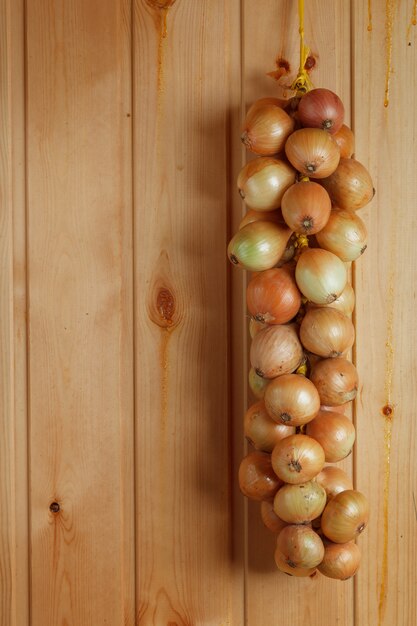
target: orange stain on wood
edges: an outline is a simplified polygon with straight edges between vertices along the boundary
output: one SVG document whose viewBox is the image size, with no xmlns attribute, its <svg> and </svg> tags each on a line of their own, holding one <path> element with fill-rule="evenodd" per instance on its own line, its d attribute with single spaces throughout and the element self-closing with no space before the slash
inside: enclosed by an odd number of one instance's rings
<svg viewBox="0 0 417 626">
<path fill-rule="evenodd" d="M 407 30 L 407 41 L 409 40 L 411 32 L 412 27 L 417 25 L 417 0 L 414 0 L 413 4 L 412 13 L 409 24 Z"/>
<path fill-rule="evenodd" d="M 386 63 L 385 87 L 384 96 L 384 107 L 389 107 L 389 98 L 390 82 L 392 71 L 392 60 L 393 38 L 393 29 L 396 0 L 386 0 L 386 9 L 385 32 Z"/>
<path fill-rule="evenodd" d="M 368 0 L 368 24 L 367 29 L 370 33 L 372 30 L 372 0 Z"/>
</svg>

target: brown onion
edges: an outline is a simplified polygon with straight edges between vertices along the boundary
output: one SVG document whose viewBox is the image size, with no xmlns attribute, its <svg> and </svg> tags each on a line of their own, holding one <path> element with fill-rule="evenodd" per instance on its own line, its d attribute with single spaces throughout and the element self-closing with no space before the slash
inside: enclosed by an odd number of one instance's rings
<svg viewBox="0 0 417 626">
<path fill-rule="evenodd" d="M 341 158 L 351 158 L 355 150 L 355 140 L 354 135 L 351 129 L 347 126 L 344 123 L 341 128 L 333 136 L 340 149 L 340 154 Z"/>
<path fill-rule="evenodd" d="M 283 149 L 287 138 L 294 129 L 294 121 L 281 107 L 274 102 L 269 102 L 262 98 L 262 102 L 258 101 L 251 106 L 247 113 L 243 128 L 243 132 L 241 139 L 246 148 L 257 155 L 263 155 L 267 156 L 276 154 Z"/>
<path fill-rule="evenodd" d="M 289 567 L 307 569 L 316 567 L 322 561 L 324 554 L 324 546 L 322 541 L 315 531 L 306 526 L 300 525 L 291 525 L 283 528 L 277 538 L 276 553 Z"/>
<path fill-rule="evenodd" d="M 277 376 L 293 372 L 298 368 L 303 358 L 303 351 L 294 325 L 278 325 L 274 326 L 270 326 L 259 332 L 254 338 L 250 350 L 250 362 L 256 373 L 260 376 L 266 378 L 274 378 Z"/>
<path fill-rule="evenodd" d="M 322 411 L 327 411 L 336 412 L 340 414 L 344 414 L 351 404 L 352 403 L 348 402 L 341 405 L 335 406 L 320 405 L 320 409 Z"/>
<path fill-rule="evenodd" d="M 354 327 L 348 316 L 334 308 L 327 307 L 309 309 L 303 319 L 300 328 L 300 339 L 302 344 L 307 350 L 324 358 L 331 358 L 340 356 L 350 349 L 354 343 L 355 333 Z"/>
<path fill-rule="evenodd" d="M 268 414 L 263 401 L 259 401 L 248 409 L 244 418 L 244 434 L 247 440 L 253 445 L 255 449 L 267 452 L 271 452 L 278 441 L 294 433 L 295 429 L 290 426 L 279 424 L 272 419 Z"/>
<path fill-rule="evenodd" d="M 268 157 L 260 157 L 247 163 L 239 173 L 237 182 L 240 194 L 247 206 L 258 211 L 271 211 L 280 207 L 282 197 L 285 192 L 295 181 L 295 171 L 289 164 L 279 159 L 275 159 Z"/>
<path fill-rule="evenodd" d="M 279 489 L 275 495 L 273 507 L 276 514 L 283 520 L 288 523 L 297 524 L 305 524 L 310 522 L 320 516 L 326 505 L 326 493 L 323 487 L 315 481 L 310 481 L 305 483 L 296 485 L 286 484 Z"/>
<path fill-rule="evenodd" d="M 357 571 L 359 567 L 361 559 L 361 553 L 358 547 L 353 541 L 345 544 L 338 544 L 325 542 L 325 550 L 323 560 L 318 566 L 319 571 L 324 575 L 330 578 L 341 580 L 346 580 L 352 577 Z"/>
<path fill-rule="evenodd" d="M 336 543 L 346 543 L 356 538 L 365 528 L 368 522 L 369 516 L 369 505 L 367 500 L 361 492 L 354 490 L 346 490 L 336 495 L 333 499 L 329 501 L 322 515 L 322 530 L 327 538 Z"/>
<path fill-rule="evenodd" d="M 285 151 L 288 159 L 295 168 L 304 175 L 313 178 L 322 179 L 330 176 L 336 169 L 339 163 L 340 155 L 339 149 L 337 144 L 329 133 L 323 130 L 315 128 L 303 128 L 292 133 L 287 140 L 285 147 Z"/>
<path fill-rule="evenodd" d="M 283 217 L 288 226 L 294 231 L 298 233 L 309 235 L 316 233 L 324 228 L 329 218 L 331 211 L 331 200 L 325 189 L 317 183 L 312 181 L 302 181 L 289 187 L 282 197 L 281 208 Z"/>
<path fill-rule="evenodd" d="M 346 416 L 333 412 L 325 411 L 321 411 L 312 422 L 308 423 L 306 429 L 306 434 L 312 437 L 318 441 L 324 450 L 326 462 L 333 463 L 340 461 L 351 453 L 354 443 L 356 434 L 354 425 Z"/>
<path fill-rule="evenodd" d="M 337 132 L 342 127 L 344 116 L 344 107 L 342 102 L 338 96 L 333 92 L 327 89 L 322 88 L 318 88 L 310 91 L 302 97 L 298 106 L 298 111 L 300 120 L 303 126 L 323 129 L 333 134 Z"/>
<path fill-rule="evenodd" d="M 277 443 L 272 453 L 271 461 L 274 471 L 279 478 L 283 481 L 290 484 L 299 484 L 307 482 L 313 478 L 320 472 L 324 465 L 325 459 L 325 454 L 320 444 L 312 438 L 302 434 L 296 434 L 285 438 Z"/>
<path fill-rule="evenodd" d="M 245 226 L 236 233 L 230 242 L 228 248 L 228 257 L 232 263 L 250 271 L 262 271 L 274 267 L 280 259 L 286 248 L 288 240 L 291 235 L 291 231 L 287 228 L 281 225 L 269 222 L 257 221 Z"/>
<path fill-rule="evenodd" d="M 355 212 L 341 209 L 334 209 L 331 213 L 328 221 L 321 231 L 317 233 L 317 240 L 321 248 L 331 251 L 342 260 L 346 262 L 354 261 L 362 255 L 367 246 L 367 230 L 363 221 L 357 216 Z"/>
<path fill-rule="evenodd" d="M 249 332 L 250 336 L 252 339 L 262 330 L 268 326 L 266 324 L 251 318 L 249 322 Z"/>
<path fill-rule="evenodd" d="M 335 308 L 343 313 L 348 316 L 352 314 L 355 304 L 355 294 L 353 289 L 350 283 L 346 283 L 346 285 L 344 289 L 338 298 L 331 303 L 327 305 L 323 304 L 317 304 L 310 302 L 308 304 L 308 309 L 312 308 L 323 307 L 328 307 Z"/>
<path fill-rule="evenodd" d="M 249 386 L 254 396 L 258 399 L 262 399 L 264 396 L 266 388 L 270 381 L 257 375 L 254 369 L 252 367 L 249 372 Z"/>
<path fill-rule="evenodd" d="M 275 561 L 278 569 L 282 572 L 288 575 L 296 577 L 314 577 L 317 573 L 317 568 L 305 568 L 291 567 L 286 563 L 285 559 L 282 554 L 275 551 Z"/>
<path fill-rule="evenodd" d="M 328 177 L 323 179 L 321 182 L 329 194 L 334 204 L 341 209 L 353 210 L 357 210 L 363 207 L 371 201 L 374 195 L 374 190 L 372 180 L 370 175 L 366 168 L 359 162 L 353 159 L 341 158 L 337 169 Z"/>
<path fill-rule="evenodd" d="M 338 467 L 332 466 L 325 466 L 316 478 L 317 483 L 322 486 L 325 490 L 328 502 L 330 500 L 340 492 L 353 489 L 352 481 L 345 471 Z"/>
<path fill-rule="evenodd" d="M 271 211 L 257 211 L 253 209 L 249 209 L 244 216 L 241 221 L 239 225 L 239 230 L 248 224 L 253 222 L 260 221 L 264 221 L 276 223 L 281 225 L 285 224 L 285 220 L 283 219 L 281 210 L 279 209 Z"/>
<path fill-rule="evenodd" d="M 274 511 L 273 505 L 271 501 L 265 500 L 261 502 L 261 517 L 264 524 L 270 531 L 278 534 L 287 524 L 287 523 L 278 517 Z"/>
<path fill-rule="evenodd" d="M 242 460 L 239 469 L 239 484 L 241 492 L 247 497 L 254 500 L 259 500 L 270 499 L 274 497 L 277 490 L 282 485 L 282 481 L 276 476 L 272 468 L 271 461 L 271 455 L 264 452 L 257 451 L 249 454 Z"/>
<path fill-rule="evenodd" d="M 343 404 L 352 400 L 356 397 L 358 386 L 358 376 L 355 366 L 350 362 L 343 358 L 322 359 L 313 366 L 310 378 L 313 383 L 316 387 L 320 395 L 321 403 L 330 406 L 335 406 Z"/>
<path fill-rule="evenodd" d="M 339 297 L 346 285 L 347 281 L 347 271 L 345 265 L 337 256 L 330 252 L 317 248 L 307 248 L 302 253 L 298 260 L 296 268 L 296 281 L 300 290 L 307 299 L 317 304 L 330 304 Z"/>
<path fill-rule="evenodd" d="M 320 398 L 317 390 L 312 382 L 304 376 L 296 374 L 288 374 L 279 377 L 270 382 L 264 396 L 266 409 L 269 414 L 275 421 L 292 426 L 299 426 L 311 421 L 318 414 L 320 407 Z"/>
<path fill-rule="evenodd" d="M 293 277 L 285 270 L 279 268 L 275 268 L 260 273 L 249 282 L 247 289 L 247 306 L 249 311 L 256 321 L 269 324 L 282 324 L 291 320 L 297 313 L 301 305 L 301 295 Z"/>
</svg>

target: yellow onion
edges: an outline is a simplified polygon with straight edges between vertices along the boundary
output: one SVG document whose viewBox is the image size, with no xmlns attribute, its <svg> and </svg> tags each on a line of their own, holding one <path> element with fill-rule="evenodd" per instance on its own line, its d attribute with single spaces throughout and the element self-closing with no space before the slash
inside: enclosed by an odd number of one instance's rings
<svg viewBox="0 0 417 626">
<path fill-rule="evenodd" d="M 327 411 L 336 412 L 340 414 L 344 414 L 351 404 L 351 402 L 348 402 L 341 405 L 333 406 L 321 405 L 320 408 L 321 411 Z"/>
<path fill-rule="evenodd" d="M 293 130 L 294 126 L 294 121 L 282 108 L 274 102 L 269 102 L 262 98 L 262 102 L 258 101 L 251 106 L 247 113 L 243 128 L 241 139 L 246 148 L 257 155 L 271 155 L 276 154 L 283 149 L 287 138 Z"/>
<path fill-rule="evenodd" d="M 320 398 L 317 390 L 312 382 L 304 376 L 296 374 L 289 374 L 280 376 L 269 383 L 264 396 L 266 409 L 271 418 L 277 422 L 291 426 L 299 426 L 311 421 L 318 414 L 320 407 Z"/>
<path fill-rule="evenodd" d="M 327 307 L 309 309 L 303 319 L 300 328 L 300 339 L 302 344 L 307 350 L 324 358 L 331 358 L 340 356 L 346 352 L 352 347 L 355 336 L 354 326 L 348 316 L 334 308 Z"/>
<path fill-rule="evenodd" d="M 309 301 L 307 309 L 321 307 L 330 308 L 328 307 L 334 308 L 340 311 L 346 315 L 350 317 L 354 309 L 355 303 L 355 294 L 353 289 L 350 283 L 346 283 L 346 285 L 344 289 L 338 298 L 328 305 L 324 304 L 316 304 Z"/>
<path fill-rule="evenodd" d="M 370 174 L 364 166 L 359 162 L 353 159 L 341 158 L 338 166 L 334 173 L 321 181 L 322 184 L 328 192 L 334 205 L 342 209 L 353 210 L 357 210 L 363 207 L 371 201 L 375 192 Z"/>
<path fill-rule="evenodd" d="M 321 515 L 326 505 L 326 493 L 323 487 L 315 481 L 308 482 L 296 485 L 286 484 L 279 489 L 275 495 L 273 507 L 276 514 L 283 520 L 288 523 L 295 524 L 305 524 L 311 522 Z"/>
<path fill-rule="evenodd" d="M 264 401 L 259 401 L 250 407 L 247 411 L 244 418 L 244 433 L 247 440 L 253 445 L 255 449 L 267 452 L 271 452 L 278 441 L 294 433 L 295 429 L 289 426 L 277 423 L 270 417 L 266 411 Z"/>
<path fill-rule="evenodd" d="M 338 298 L 346 286 L 347 280 L 347 271 L 343 261 L 331 252 L 317 248 L 308 248 L 303 251 L 297 263 L 296 270 L 296 281 L 300 290 L 307 299 L 317 304 L 329 304 Z"/>
<path fill-rule="evenodd" d="M 239 230 L 248 224 L 257 221 L 264 221 L 276 223 L 282 225 L 286 224 L 284 219 L 283 219 L 281 210 L 279 209 L 271 211 L 257 211 L 253 209 L 249 209 L 244 216 L 241 221 L 239 225 Z"/>
<path fill-rule="evenodd" d="M 247 163 L 242 169 L 239 174 L 237 183 L 240 195 L 245 202 L 247 206 L 258 211 L 271 211 L 280 207 L 282 197 L 286 190 L 294 183 L 296 174 L 293 168 L 287 163 L 279 159 L 275 159 L 270 157 L 260 157 Z"/>
<path fill-rule="evenodd" d="M 282 324 L 291 320 L 297 313 L 301 305 L 301 295 L 298 289 L 293 276 L 288 272 L 281 268 L 274 268 L 257 274 L 248 284 L 246 297 L 248 310 L 256 321 L 269 324 Z"/>
<path fill-rule="evenodd" d="M 252 339 L 263 329 L 267 327 L 267 324 L 263 323 L 260 321 L 256 320 L 252 317 L 249 322 L 249 332 L 250 336 Z"/>
<path fill-rule="evenodd" d="M 256 373 L 260 376 L 268 379 L 295 371 L 300 364 L 303 358 L 303 351 L 294 325 L 274 325 L 262 330 L 254 337 L 250 350 L 250 362 Z"/>
<path fill-rule="evenodd" d="M 325 455 L 323 449 L 319 443 L 307 435 L 300 434 L 296 434 L 287 437 L 278 442 L 274 448 L 271 459 L 273 469 L 277 476 L 283 481 L 290 484 L 301 484 L 309 481 L 317 475 L 323 468 L 325 461 Z"/>
<path fill-rule="evenodd" d="M 249 454 L 242 460 L 239 469 L 239 486 L 242 493 L 247 497 L 254 500 L 259 500 L 270 499 L 274 497 L 277 490 L 282 484 L 273 471 L 271 463 L 271 455 L 261 451 L 257 451 Z"/>
<path fill-rule="evenodd" d="M 325 490 L 328 501 L 340 492 L 353 489 L 352 481 L 345 471 L 338 467 L 332 466 L 325 466 L 316 478 L 317 483 L 322 486 Z"/>
<path fill-rule="evenodd" d="M 282 198 L 281 207 L 283 218 L 292 231 L 303 234 L 310 235 L 317 233 L 324 228 L 329 218 L 331 211 L 331 201 L 329 196 L 325 189 L 317 183 L 312 181 L 302 181 L 293 185 L 287 189 Z"/>
<path fill-rule="evenodd" d="M 319 571 L 325 576 L 335 579 L 342 580 L 346 580 L 355 575 L 360 565 L 361 557 L 361 553 L 358 547 L 353 541 L 345 544 L 338 544 L 325 542 L 325 548 L 323 560 L 318 566 Z"/>
<path fill-rule="evenodd" d="M 326 462 L 333 463 L 340 461 L 351 453 L 354 443 L 356 434 L 354 424 L 345 416 L 334 412 L 324 411 L 320 411 L 313 421 L 306 425 L 306 434 L 312 437 L 318 441 L 324 450 Z"/>
<path fill-rule="evenodd" d="M 288 240 L 291 235 L 291 231 L 287 228 L 283 226 L 269 222 L 257 221 L 247 225 L 237 232 L 229 243 L 228 250 L 228 255 L 230 260 L 234 265 L 238 265 L 244 269 L 257 272 L 272 268 L 277 264 L 285 250 Z"/>
<path fill-rule="evenodd" d="M 302 125 L 306 127 L 321 128 L 333 134 L 337 132 L 342 126 L 344 117 L 344 106 L 338 95 L 328 89 L 320 88 L 316 88 L 305 94 L 301 99 L 298 108 L 299 117 Z"/>
<path fill-rule="evenodd" d="M 278 534 L 287 524 L 275 514 L 272 502 L 265 500 L 261 502 L 261 518 L 264 524 L 270 531 Z"/>
<path fill-rule="evenodd" d="M 356 397 L 358 385 L 358 376 L 355 366 L 350 362 L 343 358 L 336 357 L 319 361 L 313 367 L 310 376 L 311 380 L 318 390 L 322 404 L 329 406 L 335 406 L 343 404 L 352 400 Z"/>
<path fill-rule="evenodd" d="M 346 543 L 356 538 L 365 528 L 368 522 L 369 516 L 369 505 L 367 500 L 361 492 L 354 490 L 347 490 L 338 494 L 331 500 L 327 504 L 322 515 L 322 529 L 325 536 L 335 543 Z"/>
<path fill-rule="evenodd" d="M 258 399 L 263 399 L 265 392 L 266 388 L 270 381 L 257 375 L 254 369 L 250 367 L 249 376 L 249 386 L 254 396 Z"/>
<path fill-rule="evenodd" d="M 335 171 L 339 163 L 340 157 L 340 153 L 338 145 L 332 137 L 327 131 L 316 128 L 303 128 L 292 133 L 287 140 L 285 147 L 286 156 L 292 165 L 305 176 L 317 179 L 328 177 Z"/>
<path fill-rule="evenodd" d="M 324 546 L 322 541 L 316 532 L 307 526 L 299 525 L 289 525 L 282 529 L 278 536 L 275 556 L 279 557 L 291 568 L 301 568 L 305 569 L 314 568 L 322 561 L 324 554 Z"/>
<path fill-rule="evenodd" d="M 282 572 L 290 576 L 299 577 L 309 577 L 314 578 L 317 574 L 317 568 L 306 568 L 291 567 L 286 563 L 285 559 L 280 552 L 275 551 L 275 561 L 278 569 Z"/>
<path fill-rule="evenodd" d="M 291 237 L 288 242 L 285 250 L 283 254 L 278 262 L 276 266 L 277 267 L 279 268 L 287 265 L 293 258 L 294 257 L 296 248 L 295 247 L 293 237 Z"/>
<path fill-rule="evenodd" d="M 354 135 L 352 131 L 347 125 L 343 124 L 341 128 L 333 135 L 333 137 L 338 145 L 340 150 L 340 154 L 341 158 L 351 158 L 355 150 L 355 140 Z"/>
<path fill-rule="evenodd" d="M 334 253 L 342 260 L 346 262 L 354 261 L 362 255 L 367 246 L 367 230 L 363 221 L 357 216 L 355 212 L 341 209 L 334 209 L 331 213 L 327 223 L 321 231 L 317 233 L 316 237 L 320 247 Z"/>
</svg>

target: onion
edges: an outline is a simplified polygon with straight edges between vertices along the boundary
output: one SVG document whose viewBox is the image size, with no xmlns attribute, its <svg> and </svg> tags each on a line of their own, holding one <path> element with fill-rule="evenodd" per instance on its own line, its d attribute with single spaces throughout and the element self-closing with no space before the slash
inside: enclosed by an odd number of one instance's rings
<svg viewBox="0 0 417 626">
<path fill-rule="evenodd" d="M 316 478 L 317 483 L 325 489 L 328 502 L 329 501 L 340 492 L 353 489 L 353 485 L 349 476 L 341 468 L 333 466 L 325 466 Z"/>
<path fill-rule="evenodd" d="M 256 321 L 271 324 L 282 324 L 291 320 L 297 313 L 301 305 L 301 296 L 294 279 L 288 272 L 282 269 L 274 268 L 263 272 L 259 274 L 249 282 L 247 289 L 247 304 L 249 311 Z"/>
<path fill-rule="evenodd" d="M 320 405 L 320 409 L 322 411 L 327 411 L 336 412 L 340 414 L 344 414 L 345 412 L 351 404 L 352 403 L 348 402 L 341 405 L 335 406 Z"/>
<path fill-rule="evenodd" d="M 352 422 L 346 416 L 333 412 L 325 411 L 321 411 L 312 422 L 308 423 L 306 429 L 306 434 L 312 437 L 318 441 L 324 450 L 326 462 L 334 463 L 340 461 L 351 453 L 355 439 L 355 428 Z"/>
<path fill-rule="evenodd" d="M 367 239 L 367 230 L 363 221 L 352 211 L 340 209 L 334 209 L 331 213 L 328 222 L 321 231 L 317 233 L 317 240 L 321 248 L 331 251 L 341 259 L 346 262 L 354 261 L 361 256 L 367 247 L 366 243 Z"/>
<path fill-rule="evenodd" d="M 287 524 L 275 514 L 272 502 L 266 500 L 261 502 L 261 517 L 264 524 L 269 530 L 275 533 L 279 533 Z"/>
<path fill-rule="evenodd" d="M 361 553 L 357 545 L 353 542 L 341 544 L 330 543 L 326 542 L 323 560 L 318 566 L 319 571 L 324 575 L 330 578 L 342 580 L 346 580 L 355 575 L 359 567 L 361 559 Z"/>
<path fill-rule="evenodd" d="M 257 221 L 247 225 L 236 233 L 230 242 L 228 248 L 228 254 L 229 258 L 232 263 L 250 271 L 262 271 L 274 267 L 281 257 L 285 250 L 291 231 L 283 226 L 269 222 Z"/>
<path fill-rule="evenodd" d="M 239 469 L 239 484 L 241 492 L 247 497 L 254 500 L 258 500 L 271 499 L 282 484 L 273 471 L 271 463 L 271 455 L 260 451 L 256 451 L 249 454 L 242 460 Z"/>
<path fill-rule="evenodd" d="M 249 386 L 254 396 L 258 399 L 262 399 L 264 396 L 266 388 L 270 381 L 257 375 L 254 369 L 252 367 L 249 372 Z"/>
<path fill-rule="evenodd" d="M 301 434 L 296 434 L 285 438 L 277 443 L 272 453 L 272 466 L 277 476 L 283 481 L 290 484 L 299 484 L 304 483 L 312 479 L 320 472 L 324 465 L 325 459 L 325 454 L 320 444 L 309 436 Z"/>
<path fill-rule="evenodd" d="M 310 91 L 301 98 L 298 108 L 299 117 L 303 126 L 323 129 L 333 134 L 337 132 L 342 127 L 344 116 L 344 107 L 342 102 L 338 96 L 330 90 L 322 88 L 318 88 Z"/>
<path fill-rule="evenodd" d="M 256 154 L 261 155 L 272 155 L 281 151 L 284 147 L 286 139 L 294 129 L 294 120 L 285 112 L 281 106 L 274 102 L 269 102 L 262 98 L 262 102 L 258 101 L 251 106 L 247 113 L 243 128 L 243 132 L 241 139 L 247 149 Z"/>
<path fill-rule="evenodd" d="M 304 376 L 295 374 L 288 374 L 279 377 L 270 382 L 265 393 L 265 404 L 267 412 L 275 421 L 292 426 L 299 426 L 311 421 L 318 413 L 320 408 L 320 398 L 317 390 L 312 382 Z"/>
<path fill-rule="evenodd" d="M 302 321 L 300 328 L 300 339 L 303 346 L 309 351 L 325 358 L 328 358 L 340 356 L 351 348 L 354 342 L 355 334 L 354 326 L 348 316 L 334 308 L 328 307 L 321 308 L 313 308 L 307 311 Z"/>
<path fill-rule="evenodd" d="M 284 527 L 278 536 L 275 555 L 281 559 L 291 568 L 300 568 L 307 569 L 316 567 L 322 560 L 324 556 L 324 546 L 322 541 L 315 531 L 306 526 L 294 525 Z"/>
<path fill-rule="evenodd" d="M 333 135 L 333 137 L 338 145 L 340 150 L 340 154 L 341 158 L 351 158 L 355 150 L 355 140 L 354 135 L 351 129 L 347 126 L 344 123 L 341 128 Z"/>
<path fill-rule="evenodd" d="M 247 163 L 240 172 L 237 180 L 240 196 L 244 199 L 247 206 L 258 211 L 271 211 L 280 207 L 283 194 L 295 181 L 295 171 L 290 165 L 279 159 L 275 159 L 268 157 L 261 157 Z"/>
<path fill-rule="evenodd" d="M 275 561 L 278 569 L 282 572 L 288 575 L 296 577 L 314 577 L 317 573 L 317 568 L 307 568 L 309 569 L 295 567 L 291 567 L 286 563 L 285 559 L 281 553 L 275 552 Z"/>
<path fill-rule="evenodd" d="M 351 315 L 354 309 L 355 303 L 355 294 L 353 289 L 350 283 L 347 283 L 344 289 L 338 298 L 328 305 L 318 304 L 310 302 L 308 304 L 308 309 L 312 308 L 323 307 L 329 307 L 337 309 L 349 317 Z"/>
<path fill-rule="evenodd" d="M 341 158 L 338 166 L 334 173 L 321 181 L 323 185 L 328 192 L 334 204 L 341 209 L 356 210 L 360 209 L 371 201 L 374 195 L 373 183 L 369 173 L 365 167 L 359 162 L 353 159 Z"/>
<path fill-rule="evenodd" d="M 356 397 L 358 385 L 358 376 L 355 366 L 350 362 L 342 358 L 334 358 L 332 359 L 325 359 L 318 362 L 313 366 L 310 378 L 318 390 L 322 404 L 330 406 L 335 406 L 343 404 L 352 400 Z"/>
<path fill-rule="evenodd" d="M 270 326 L 258 333 L 253 339 L 250 351 L 250 362 L 256 373 L 260 376 L 266 378 L 274 378 L 277 376 L 293 372 L 300 364 L 303 358 L 303 351 L 296 331 L 294 325 L 277 325 L 275 326 Z"/>
<path fill-rule="evenodd" d="M 253 209 L 249 209 L 241 221 L 239 225 L 239 230 L 248 224 L 257 221 L 263 221 L 272 222 L 277 224 L 284 225 L 285 221 L 283 218 L 281 210 L 279 209 L 271 211 L 257 211 Z"/>
<path fill-rule="evenodd" d="M 302 484 L 294 485 L 287 484 L 281 487 L 277 492 L 275 496 L 273 505 L 275 513 L 283 520 L 288 523 L 297 524 L 306 524 L 321 515 L 326 505 L 326 493 L 324 488 L 315 481 L 310 481 Z"/>
<path fill-rule="evenodd" d="M 312 178 L 316 178 L 320 179 L 328 177 L 335 171 L 339 163 L 340 155 L 339 149 L 337 144 L 329 133 L 323 130 L 315 128 L 303 128 L 292 133 L 287 140 L 285 147 L 285 151 L 288 159 L 295 168 L 304 175 Z"/>
<path fill-rule="evenodd" d="M 297 263 L 296 270 L 296 281 L 299 288 L 306 298 L 317 304 L 329 304 L 338 298 L 346 286 L 347 280 L 347 271 L 343 262 L 335 255 L 329 251 L 318 248 L 307 248 L 302 253 Z"/>
<path fill-rule="evenodd" d="M 322 530 L 327 538 L 336 543 L 346 543 L 356 538 L 364 529 L 368 523 L 369 513 L 369 505 L 366 498 L 361 492 L 354 490 L 346 490 L 336 495 L 333 499 L 329 501 L 322 515 Z"/>
<path fill-rule="evenodd" d="M 249 332 L 250 336 L 252 339 L 263 329 L 267 327 L 267 324 L 263 323 L 252 318 L 251 318 L 249 322 Z"/>
<path fill-rule="evenodd" d="M 248 409 L 244 418 L 244 433 L 247 440 L 258 450 L 266 452 L 271 452 L 278 441 L 294 433 L 295 429 L 289 426 L 277 423 L 270 417 L 266 411 L 265 406 L 263 401 L 259 401 Z"/>
<path fill-rule="evenodd" d="M 325 189 L 317 183 L 312 181 L 303 181 L 289 187 L 283 196 L 281 204 L 282 214 L 285 221 L 292 230 L 298 233 L 309 235 L 316 233 L 324 228 L 329 218 L 331 211 L 331 201 L 329 196 Z"/>
</svg>

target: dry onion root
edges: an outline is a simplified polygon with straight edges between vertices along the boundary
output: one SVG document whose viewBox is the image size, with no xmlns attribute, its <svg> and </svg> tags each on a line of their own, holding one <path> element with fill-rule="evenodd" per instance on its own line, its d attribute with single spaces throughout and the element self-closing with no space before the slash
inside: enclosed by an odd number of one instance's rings
<svg viewBox="0 0 417 626">
<path fill-rule="evenodd" d="M 355 294 L 348 280 L 346 264 L 359 258 L 366 248 L 367 228 L 355 212 L 372 200 L 374 193 L 371 177 L 365 167 L 352 157 L 355 149 L 355 137 L 344 121 L 344 107 L 337 95 L 326 89 L 314 89 L 303 96 L 299 94 L 290 101 L 262 97 L 249 109 L 242 131 L 242 141 L 257 157 L 244 166 L 239 175 L 238 188 L 248 210 L 229 245 L 228 255 L 233 264 L 254 272 L 247 288 L 247 306 L 251 317 L 249 329 L 251 339 L 249 385 L 254 399 L 244 418 L 244 434 L 254 449 L 242 460 L 239 471 L 239 482 L 242 493 L 249 498 L 260 501 L 262 519 L 266 527 L 277 535 L 275 559 L 278 570 L 298 577 L 313 576 L 318 573 L 343 581 L 356 574 L 362 556 L 354 541 L 368 524 L 369 507 L 365 496 L 354 489 L 350 477 L 340 468 L 324 464 L 338 462 L 350 453 L 355 440 L 355 428 L 345 412 L 357 394 L 359 382 L 355 366 L 347 358 L 356 334 L 350 318 L 355 304 Z"/>
</svg>

